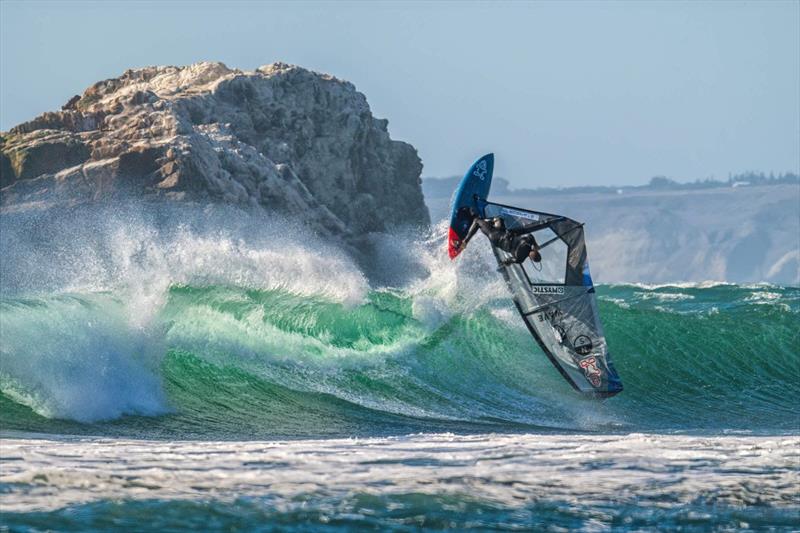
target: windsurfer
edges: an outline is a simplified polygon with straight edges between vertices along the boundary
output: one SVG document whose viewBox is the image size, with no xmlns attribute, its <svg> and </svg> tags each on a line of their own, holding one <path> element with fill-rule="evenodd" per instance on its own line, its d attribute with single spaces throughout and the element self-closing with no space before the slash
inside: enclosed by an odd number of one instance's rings
<svg viewBox="0 0 800 533">
<path fill-rule="evenodd" d="M 532 232 L 540 228 L 538 224 L 511 229 L 507 229 L 502 218 L 482 219 L 472 210 L 473 221 L 467 234 L 459 246 L 459 250 L 465 249 L 469 241 L 479 229 L 483 232 L 494 246 L 512 255 L 502 263 L 508 265 L 515 263 L 521 264 L 527 257 L 537 263 L 541 261 L 541 256 L 538 245 Z"/>
</svg>

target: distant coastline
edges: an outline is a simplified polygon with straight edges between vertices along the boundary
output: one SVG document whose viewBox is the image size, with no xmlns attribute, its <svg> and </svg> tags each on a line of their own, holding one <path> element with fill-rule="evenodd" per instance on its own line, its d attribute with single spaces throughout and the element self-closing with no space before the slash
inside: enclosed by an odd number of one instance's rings
<svg viewBox="0 0 800 533">
<path fill-rule="evenodd" d="M 750 171 L 729 176 L 727 181 L 710 179 L 681 182 L 662 176 L 654 176 L 647 184 L 630 186 L 588 186 L 521 188 L 511 188 L 509 181 L 501 177 L 494 177 L 492 185 L 492 193 L 497 196 L 514 195 L 545 195 L 608 194 L 615 195 L 633 192 L 662 191 L 685 191 L 737 187 L 745 187 L 795 184 L 800 186 L 800 175 L 790 172 L 779 174 Z M 423 177 L 422 186 L 426 199 L 449 197 L 460 181 L 461 175 L 441 178 L 433 177 Z"/>
<path fill-rule="evenodd" d="M 637 187 L 577 187 L 530 189 L 509 189 L 507 181 L 494 178 L 489 200 L 564 215 L 585 223 L 594 280 L 601 283 L 619 283 L 631 280 L 648 283 L 723 281 L 733 283 L 753 283 L 764 282 L 787 286 L 800 286 L 800 249 L 797 238 L 800 233 L 800 182 L 794 174 L 786 184 L 775 179 L 744 181 L 738 175 L 728 182 L 715 181 L 684 184 L 651 179 L 651 184 Z M 425 201 L 433 221 L 440 221 L 449 217 L 450 198 L 459 178 L 434 180 L 422 179 Z"/>
</svg>

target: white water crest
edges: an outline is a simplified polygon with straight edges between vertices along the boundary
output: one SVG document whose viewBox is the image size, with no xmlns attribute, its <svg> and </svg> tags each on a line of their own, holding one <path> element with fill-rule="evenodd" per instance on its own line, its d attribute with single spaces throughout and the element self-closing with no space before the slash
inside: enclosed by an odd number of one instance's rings
<svg viewBox="0 0 800 533">
<path fill-rule="evenodd" d="M 0 350 L 0 391 L 49 418 L 67 418 L 84 422 L 111 419 L 127 414 L 155 415 L 170 411 L 159 376 L 159 365 L 168 347 L 165 326 L 160 319 L 170 287 L 183 285 L 202 286 L 218 285 L 260 290 L 274 290 L 296 295 L 321 298 L 351 306 L 362 302 L 369 287 L 366 279 L 354 262 L 340 249 L 306 232 L 301 225 L 265 215 L 220 207 L 195 210 L 164 204 L 131 204 L 113 209 L 84 207 L 79 213 L 53 215 L 3 215 L 0 235 L 3 254 L 0 275 Z"/>
</svg>

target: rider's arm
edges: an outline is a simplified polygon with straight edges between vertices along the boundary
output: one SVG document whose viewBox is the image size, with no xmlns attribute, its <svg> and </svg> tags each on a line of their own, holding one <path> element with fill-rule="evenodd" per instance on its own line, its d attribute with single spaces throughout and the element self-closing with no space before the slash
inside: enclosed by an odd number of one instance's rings
<svg viewBox="0 0 800 533">
<path fill-rule="evenodd" d="M 478 222 L 480 219 L 477 217 L 475 217 L 472 223 L 466 236 L 461 243 L 459 249 L 462 250 L 466 249 L 467 244 L 477 231 L 479 227 Z"/>
</svg>

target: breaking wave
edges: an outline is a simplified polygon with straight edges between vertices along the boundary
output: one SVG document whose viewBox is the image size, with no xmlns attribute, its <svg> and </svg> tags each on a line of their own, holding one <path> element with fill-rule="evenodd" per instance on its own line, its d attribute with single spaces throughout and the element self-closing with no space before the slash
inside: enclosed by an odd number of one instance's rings
<svg viewBox="0 0 800 533">
<path fill-rule="evenodd" d="M 618 285 L 598 287 L 600 310 L 614 362 L 627 388 L 622 394 L 603 403 L 578 397 L 540 352 L 514 311 L 502 279 L 494 274 L 488 247 L 476 246 L 453 264 L 442 254 L 441 227 L 423 238 L 400 235 L 373 239 L 374 255 L 361 263 L 298 226 L 250 214 L 206 210 L 201 213 L 119 210 L 54 222 L 29 215 L 3 219 L 0 318 L 0 427 L 26 431 L 199 438 L 368 435 L 423 431 L 504 431 L 528 428 L 579 431 L 733 431 L 782 432 L 798 430 L 800 289 L 767 285 L 685 284 L 668 286 Z"/>
</svg>

